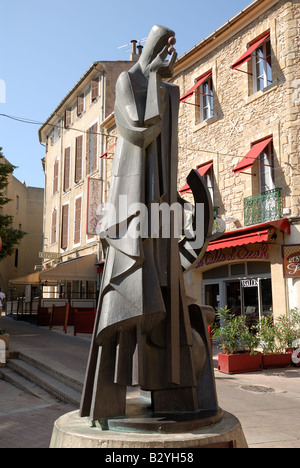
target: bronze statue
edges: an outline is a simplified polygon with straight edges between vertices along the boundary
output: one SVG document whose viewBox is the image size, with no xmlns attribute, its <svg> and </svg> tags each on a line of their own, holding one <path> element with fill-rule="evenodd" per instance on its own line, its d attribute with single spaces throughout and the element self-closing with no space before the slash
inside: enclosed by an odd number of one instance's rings
<svg viewBox="0 0 300 468">
<path fill-rule="evenodd" d="M 215 414 L 218 410 L 207 330 L 207 314 L 209 322 L 213 321 L 214 313 L 211 309 L 192 304 L 186 296 L 183 275 L 183 270 L 195 262 L 204 252 L 205 246 L 191 253 L 185 240 L 180 243 L 174 234 L 174 217 L 170 223 L 170 234 L 168 238 L 160 234 L 153 236 L 149 230 L 141 236 L 128 236 L 129 229 L 137 222 L 140 213 L 136 204 L 142 204 L 148 208 L 148 230 L 151 223 L 151 205 L 165 203 L 170 206 L 180 201 L 177 194 L 178 132 L 179 88 L 162 80 L 172 77 L 177 54 L 173 47 L 176 41 L 174 31 L 162 26 L 153 26 L 139 61 L 129 71 L 121 73 L 116 86 L 115 117 L 119 135 L 112 170 L 112 179 L 108 202 L 117 209 L 113 216 L 108 213 L 105 230 L 102 234 L 103 243 L 107 249 L 106 262 L 101 288 L 97 315 L 80 411 L 81 417 L 89 417 L 94 421 L 101 421 L 126 415 L 126 387 L 139 386 L 143 390 L 151 393 L 152 411 L 157 414 L 174 413 L 198 413 L 206 409 Z M 200 176 L 194 170 L 188 180 L 193 191 L 201 195 L 198 201 L 205 204 L 205 242 L 211 237 L 213 219 L 212 208 L 208 192 Z M 127 204 L 125 208 L 120 208 L 119 200 L 126 196 Z M 183 269 L 181 259 L 185 259 Z"/>
</svg>

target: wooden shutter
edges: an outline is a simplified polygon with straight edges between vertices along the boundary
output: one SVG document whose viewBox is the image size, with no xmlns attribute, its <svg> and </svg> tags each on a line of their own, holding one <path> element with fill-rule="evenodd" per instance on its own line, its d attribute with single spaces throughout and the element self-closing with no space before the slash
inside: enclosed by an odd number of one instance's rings
<svg viewBox="0 0 300 468">
<path fill-rule="evenodd" d="M 90 174 L 91 170 L 91 164 L 90 160 L 91 160 L 90 154 L 91 140 L 91 131 L 90 127 L 87 131 L 86 138 L 86 174 Z"/>
<path fill-rule="evenodd" d="M 51 244 L 55 244 L 57 239 L 56 240 L 57 226 L 57 210 L 55 209 L 52 213 L 52 220 L 51 237 Z"/>
<path fill-rule="evenodd" d="M 84 98 L 85 98 L 84 94 L 80 94 L 82 95 L 78 96 L 77 101 L 77 116 L 80 116 L 84 111 Z"/>
<path fill-rule="evenodd" d="M 61 243 L 61 248 L 63 249 L 67 249 L 68 245 L 68 235 L 69 215 L 69 205 L 63 205 L 62 208 L 62 224 Z"/>
<path fill-rule="evenodd" d="M 71 109 L 67 109 L 65 112 L 65 126 L 66 130 L 71 124 L 72 122 L 72 111 Z"/>
<path fill-rule="evenodd" d="M 75 214 L 74 233 L 74 244 L 78 244 L 80 243 L 81 235 L 81 216 L 82 202 L 82 198 L 77 198 L 75 202 Z"/>
<path fill-rule="evenodd" d="M 92 156 L 92 171 L 95 171 L 97 168 L 97 153 L 98 147 L 97 143 L 98 141 L 97 134 L 98 128 L 98 124 L 96 123 L 92 128 L 93 139 Z"/>
<path fill-rule="evenodd" d="M 60 161 L 56 160 L 54 166 L 53 184 L 53 195 L 57 193 L 58 191 L 58 186 L 59 168 L 59 162 Z"/>
<path fill-rule="evenodd" d="M 69 147 L 65 149 L 65 153 L 64 170 L 64 191 L 67 191 L 70 187 L 70 147 Z"/>
<path fill-rule="evenodd" d="M 76 149 L 75 168 L 75 182 L 78 183 L 81 179 L 82 181 L 82 162 L 83 142 L 83 137 L 82 135 L 76 138 Z"/>
<path fill-rule="evenodd" d="M 98 98 L 99 96 L 99 78 L 95 78 L 97 79 L 92 80 L 91 85 L 91 99 L 92 101 Z"/>
</svg>

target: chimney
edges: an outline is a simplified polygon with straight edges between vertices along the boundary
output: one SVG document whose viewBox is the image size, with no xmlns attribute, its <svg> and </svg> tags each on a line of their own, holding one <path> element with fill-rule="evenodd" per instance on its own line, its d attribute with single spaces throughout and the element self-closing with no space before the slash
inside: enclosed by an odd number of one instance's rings
<svg viewBox="0 0 300 468">
<path fill-rule="evenodd" d="M 132 46 L 132 52 L 130 56 L 130 60 L 133 61 L 138 61 L 139 59 L 139 55 L 137 53 L 137 42 L 136 40 L 132 40 L 131 42 Z"/>
<path fill-rule="evenodd" d="M 141 56 L 143 49 L 143 47 L 140 43 L 137 47 L 138 51 L 138 55 Z"/>
</svg>

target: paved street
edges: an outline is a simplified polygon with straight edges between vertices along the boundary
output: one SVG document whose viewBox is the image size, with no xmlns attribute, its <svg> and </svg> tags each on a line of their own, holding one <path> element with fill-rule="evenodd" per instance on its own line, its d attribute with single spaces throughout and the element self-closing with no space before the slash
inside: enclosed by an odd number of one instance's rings
<svg viewBox="0 0 300 468">
<path fill-rule="evenodd" d="M 219 373 L 216 369 L 216 381 L 220 407 L 236 416 L 240 421 L 250 448 L 300 448 L 300 368 L 286 368 L 232 376 Z M 0 379 L 0 448 L 49 448 L 54 421 L 62 415 L 77 408 L 64 404 L 48 395 L 39 398 L 23 391 Z M 0 326 L 8 331 L 11 336 L 10 350 L 23 351 L 34 356 L 40 355 L 47 364 L 69 375 L 72 374 L 83 381 L 89 348 L 89 339 L 85 337 L 73 337 L 71 328 L 66 336 L 59 330 L 52 331 L 22 322 L 18 322 L 9 318 L 1 317 Z M 217 365 L 217 350 L 214 350 L 214 361 Z"/>
</svg>

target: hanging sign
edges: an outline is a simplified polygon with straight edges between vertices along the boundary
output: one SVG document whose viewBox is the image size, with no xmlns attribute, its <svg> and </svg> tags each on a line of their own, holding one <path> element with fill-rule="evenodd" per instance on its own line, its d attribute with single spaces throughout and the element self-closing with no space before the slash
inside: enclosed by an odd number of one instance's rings
<svg viewBox="0 0 300 468">
<path fill-rule="evenodd" d="M 102 190 L 103 184 L 102 180 L 90 178 L 88 180 L 88 191 L 87 214 L 87 235 L 96 235 L 96 229 L 99 219 L 99 207 L 101 206 L 102 198 Z"/>
<path fill-rule="evenodd" d="M 259 285 L 259 280 L 257 279 L 248 279 L 246 280 L 242 280 L 241 282 L 241 286 L 244 288 L 258 287 Z"/>
<path fill-rule="evenodd" d="M 284 277 L 287 278 L 299 278 L 300 276 L 300 245 L 288 245 L 282 247 L 283 253 L 283 261 Z"/>
</svg>

